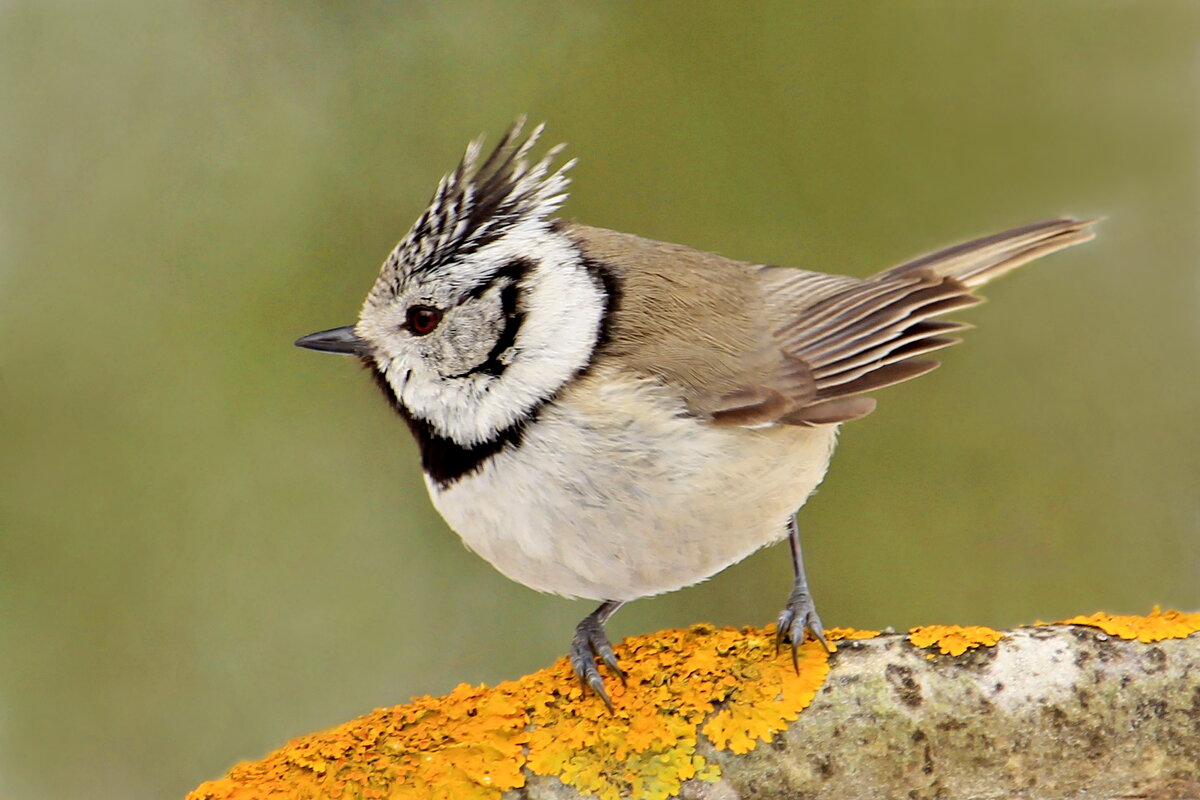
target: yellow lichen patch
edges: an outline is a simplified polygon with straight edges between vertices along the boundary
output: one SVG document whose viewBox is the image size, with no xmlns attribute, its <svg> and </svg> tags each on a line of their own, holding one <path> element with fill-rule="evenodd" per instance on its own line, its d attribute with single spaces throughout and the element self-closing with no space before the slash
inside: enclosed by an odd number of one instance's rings
<svg viewBox="0 0 1200 800">
<path fill-rule="evenodd" d="M 393 709 L 381 709 L 326 732 L 297 739 L 259 762 L 238 765 L 222 780 L 202 784 L 189 796 L 189 800 L 248 800 L 278 795 L 294 798 L 458 798 L 491 800 L 507 789 L 525 785 L 520 767 L 527 733 L 525 711 L 503 695 L 462 684 L 444 698 L 423 697 Z"/>
<path fill-rule="evenodd" d="M 1155 605 L 1148 616 L 1131 616 L 1113 615 L 1099 612 L 1090 616 L 1078 616 L 1051 624 L 1078 625 L 1095 627 L 1113 636 L 1148 643 L 1171 639 L 1185 638 L 1194 633 L 1200 632 L 1200 613 L 1186 613 L 1174 610 L 1163 611 Z"/>
<path fill-rule="evenodd" d="M 626 686 L 606 676 L 614 707 L 612 714 L 596 696 L 584 696 L 565 658 L 542 671 L 490 688 L 461 685 L 444 698 L 423 697 L 393 709 L 383 709 L 326 732 L 298 739 L 259 762 L 237 765 L 225 779 L 202 784 L 188 800 L 253 800 L 270 797 L 345 800 L 364 798 L 456 798 L 496 800 L 504 790 L 524 785 L 524 771 L 556 777 L 579 791 L 609 800 L 628 797 L 661 800 L 677 794 L 683 781 L 693 778 L 716 780 L 720 770 L 696 752 L 701 732 L 720 748 L 743 754 L 780 732 L 810 703 L 828 674 L 828 656 L 818 642 L 806 642 L 800 649 L 800 671 L 795 671 L 788 648 L 777 654 L 774 629 L 718 629 L 703 624 L 684 631 L 668 631 L 629 639 L 615 649 L 628 674 Z M 865 638 L 858 631 L 839 632 L 835 638 Z"/>
<path fill-rule="evenodd" d="M 828 674 L 827 656 L 819 644 L 810 641 L 801 648 L 801 673 L 794 672 L 789 652 L 776 654 L 774 630 L 735 630 L 698 626 L 686 631 L 673 631 L 629 639 L 616 650 L 629 675 L 626 687 L 609 680 L 614 709 L 611 714 L 594 697 L 582 698 L 566 662 L 517 682 L 547 700 L 532 710 L 528 768 L 536 774 L 555 775 L 582 792 L 613 800 L 623 796 L 653 799 L 677 795 L 682 781 L 695 777 L 715 779 L 720 773 L 695 752 L 701 731 L 718 747 L 744 753 L 787 726 L 812 699 Z"/>
<path fill-rule="evenodd" d="M 932 625 L 910 628 L 908 640 L 915 646 L 924 648 L 936 645 L 943 655 L 960 656 L 968 650 L 984 646 L 993 646 L 1003 638 L 1003 633 L 990 628 L 979 626 Z"/>
<path fill-rule="evenodd" d="M 703 732 L 717 747 L 741 754 L 751 750 L 761 742 L 766 742 L 796 718 L 801 710 L 809 705 L 828 674 L 828 654 L 817 642 L 809 642 L 801 648 L 798 672 L 788 658 L 750 658 L 743 669 L 745 680 L 740 680 L 730 688 L 730 693 L 723 706 L 703 725 Z M 774 649 L 773 634 L 766 643 L 742 641 L 754 647 Z"/>
<path fill-rule="evenodd" d="M 877 637 L 881 635 L 881 631 L 865 629 L 841 628 L 835 627 L 824 630 L 825 635 L 828 641 L 833 642 L 841 640 L 863 640 Z"/>
</svg>

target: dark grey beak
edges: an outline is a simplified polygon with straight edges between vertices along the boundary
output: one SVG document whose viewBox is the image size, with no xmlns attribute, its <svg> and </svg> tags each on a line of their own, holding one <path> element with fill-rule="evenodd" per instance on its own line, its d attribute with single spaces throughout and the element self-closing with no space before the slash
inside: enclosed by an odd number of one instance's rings
<svg viewBox="0 0 1200 800">
<path fill-rule="evenodd" d="M 371 351 L 366 342 L 355 335 L 353 331 L 353 326 L 344 326 L 338 328 L 317 332 L 301 337 L 294 342 L 296 346 L 317 351 L 358 356 L 368 355 Z"/>
</svg>

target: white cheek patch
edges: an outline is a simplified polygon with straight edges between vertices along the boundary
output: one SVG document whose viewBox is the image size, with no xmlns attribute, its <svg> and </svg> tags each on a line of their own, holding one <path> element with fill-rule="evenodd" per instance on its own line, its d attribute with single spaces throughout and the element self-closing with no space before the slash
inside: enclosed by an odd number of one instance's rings
<svg viewBox="0 0 1200 800">
<path fill-rule="evenodd" d="M 500 375 L 479 374 L 461 378 L 445 378 L 415 363 L 411 373 L 394 361 L 387 376 L 408 409 L 431 424 L 438 433 L 468 446 L 485 442 L 521 421 L 558 390 L 588 363 L 599 335 L 606 301 L 603 289 L 582 264 L 576 250 L 565 237 L 552 233 L 544 222 L 519 225 L 495 243 L 464 259 L 456 268 L 478 275 L 492 273 L 497 266 L 519 259 L 532 262 L 534 267 L 521 282 L 521 312 L 525 315 L 512 349 L 505 357 L 511 362 Z M 484 338 L 484 351 L 494 345 L 494 335 Z"/>
</svg>

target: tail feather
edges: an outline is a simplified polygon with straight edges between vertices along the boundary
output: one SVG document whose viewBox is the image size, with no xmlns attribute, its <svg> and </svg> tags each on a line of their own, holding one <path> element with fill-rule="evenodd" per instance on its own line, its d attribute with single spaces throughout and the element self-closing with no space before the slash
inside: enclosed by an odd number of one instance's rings
<svg viewBox="0 0 1200 800">
<path fill-rule="evenodd" d="M 1076 220 L 1068 218 L 1060 218 L 1031 224 L 950 247 L 901 264 L 876 275 L 872 280 L 907 276 L 919 271 L 942 277 L 952 278 L 973 289 L 1035 259 L 1064 248 L 1090 240 L 1094 237 L 1093 226 L 1098 220 Z"/>
<path fill-rule="evenodd" d="M 858 395 L 914 378 L 938 366 L 938 361 L 918 357 L 957 343 L 959 339 L 947 335 L 971 326 L 932 318 L 981 302 L 972 290 L 1040 256 L 1092 239 L 1094 221 L 1078 221 L 1064 218 L 1040 222 L 947 248 L 905 263 L 862 281 L 849 281 L 821 297 L 775 331 L 776 339 L 791 365 L 802 365 L 802 381 L 789 372 L 789 381 L 804 391 L 793 399 L 804 404 L 790 409 L 786 392 L 770 410 L 785 412 L 777 421 L 787 424 L 808 425 L 835 423 L 867 415 L 875 403 Z"/>
</svg>

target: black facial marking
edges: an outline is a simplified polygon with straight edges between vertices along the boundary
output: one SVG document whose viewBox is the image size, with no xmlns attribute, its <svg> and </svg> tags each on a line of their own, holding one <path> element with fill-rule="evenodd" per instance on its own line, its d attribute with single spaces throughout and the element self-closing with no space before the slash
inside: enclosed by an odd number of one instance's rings
<svg viewBox="0 0 1200 800">
<path fill-rule="evenodd" d="M 479 299 L 500 281 L 507 279 L 514 283 L 520 282 L 532 270 L 534 265 L 526 259 L 513 259 L 498 270 L 486 281 L 474 287 L 465 293 L 460 303 L 470 299 Z"/>
<path fill-rule="evenodd" d="M 519 446 L 522 438 L 524 422 L 518 423 L 496 434 L 492 439 L 473 446 L 464 446 L 435 432 L 429 423 L 413 415 L 399 399 L 383 374 L 372 359 L 366 358 L 362 362 L 395 411 L 404 419 L 416 441 L 420 452 L 422 469 L 440 488 L 444 489 L 463 477 L 476 471 L 489 459 L 510 445 Z"/>
<path fill-rule="evenodd" d="M 582 264 L 602 293 L 604 306 L 596 343 L 589 358 L 588 366 L 589 368 L 596 355 L 604 349 L 611 339 L 616 314 L 620 308 L 623 292 L 620 281 L 614 269 L 608 264 L 602 261 L 585 258 Z"/>
<path fill-rule="evenodd" d="M 500 356 L 512 347 L 520 331 L 525 315 L 519 308 L 520 289 L 519 283 L 534 266 L 523 258 L 508 263 L 493 275 L 489 280 L 467 293 L 466 298 L 479 298 L 502 280 L 509 280 L 508 284 L 501 289 L 500 301 L 504 322 L 497 340 L 483 362 L 462 373 L 448 377 L 461 378 L 479 374 L 498 376 L 504 372 L 508 365 L 500 361 Z"/>
<path fill-rule="evenodd" d="M 501 291 L 501 301 L 505 316 L 505 321 L 499 337 L 483 362 L 466 373 L 468 375 L 481 373 L 496 376 L 502 375 L 508 365 L 499 360 L 501 355 L 513 346 L 524 320 L 524 313 L 516 310 L 518 291 L 516 284 L 510 284 Z"/>
<path fill-rule="evenodd" d="M 500 431 L 487 441 L 467 447 L 437 433 L 430 423 L 413 415 L 401 401 L 372 358 L 360 359 L 392 407 L 405 421 L 417 442 L 421 456 L 422 470 L 443 491 L 460 479 L 477 471 L 491 458 L 509 447 L 520 447 L 525 426 L 534 421 L 545 405 L 552 402 L 562 390 L 561 386 L 530 409 L 524 419 Z M 589 371 L 597 355 L 610 341 L 614 315 L 620 304 L 622 290 L 619 277 L 611 266 L 601 261 L 585 260 L 582 264 L 603 294 L 604 309 L 596 343 L 587 361 L 563 386 L 577 380 Z M 481 296 L 499 279 L 508 278 L 513 281 L 502 290 L 501 302 L 507 321 L 495 346 L 484 363 L 486 365 L 506 349 L 516 337 L 524 317 L 517 311 L 520 291 L 517 284 L 532 267 L 530 263 L 518 260 L 507 265 L 488 282 L 472 291 L 475 297 Z M 501 374 L 505 365 L 498 363 Z"/>
</svg>

